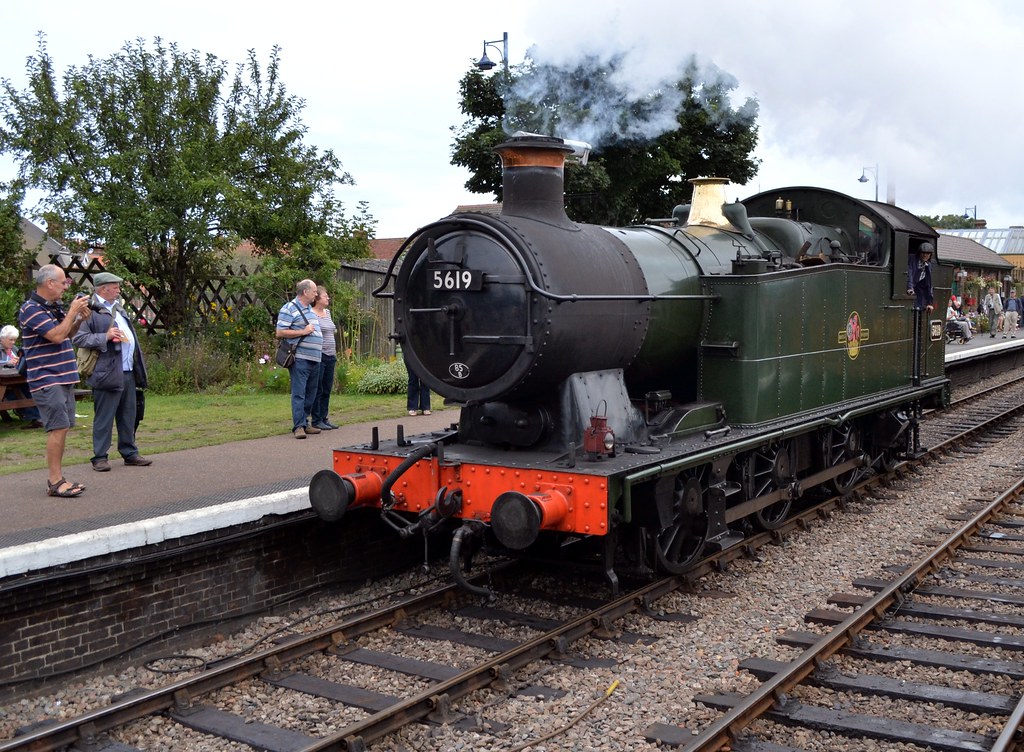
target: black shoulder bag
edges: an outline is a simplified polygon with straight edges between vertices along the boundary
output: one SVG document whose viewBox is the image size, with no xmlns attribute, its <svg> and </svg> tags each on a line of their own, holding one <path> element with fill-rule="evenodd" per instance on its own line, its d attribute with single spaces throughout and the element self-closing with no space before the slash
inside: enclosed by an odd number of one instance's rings
<svg viewBox="0 0 1024 752">
<path fill-rule="evenodd" d="M 302 337 L 289 339 L 281 338 L 278 345 L 275 355 L 275 362 L 280 366 L 289 369 L 294 365 L 297 349 L 299 345 L 306 335 L 300 336 Z M 300 314 L 307 325 L 309 323 L 303 312 L 299 309 Z"/>
</svg>

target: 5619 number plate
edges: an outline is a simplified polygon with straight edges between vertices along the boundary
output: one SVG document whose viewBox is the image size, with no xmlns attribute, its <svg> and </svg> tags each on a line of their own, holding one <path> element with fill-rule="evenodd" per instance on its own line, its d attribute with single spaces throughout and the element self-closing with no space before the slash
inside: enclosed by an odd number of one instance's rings
<svg viewBox="0 0 1024 752">
<path fill-rule="evenodd" d="M 482 290 L 483 274 L 480 270 L 453 269 L 451 270 L 436 270 L 432 272 L 431 287 L 435 290 Z"/>
</svg>

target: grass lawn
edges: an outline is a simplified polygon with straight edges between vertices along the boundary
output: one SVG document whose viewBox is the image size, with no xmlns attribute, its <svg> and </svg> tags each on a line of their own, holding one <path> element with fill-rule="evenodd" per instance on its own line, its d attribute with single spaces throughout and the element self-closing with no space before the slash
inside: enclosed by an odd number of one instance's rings
<svg viewBox="0 0 1024 752">
<path fill-rule="evenodd" d="M 145 418 L 139 429 L 139 444 L 143 454 L 147 455 L 288 433 L 291 425 L 290 399 L 288 394 L 225 395 L 208 394 L 162 396 L 147 394 Z M 45 468 L 46 433 L 41 429 L 23 430 L 20 420 L 13 423 L 0 423 L 0 476 L 23 471 Z M 334 422 L 348 424 L 402 416 L 405 412 L 405 395 L 364 395 L 336 394 L 331 397 L 331 415 Z M 64 465 L 88 462 L 92 455 L 92 401 L 77 402 L 78 425 L 68 433 L 64 457 Z M 111 452 L 116 456 L 116 427 Z"/>
</svg>

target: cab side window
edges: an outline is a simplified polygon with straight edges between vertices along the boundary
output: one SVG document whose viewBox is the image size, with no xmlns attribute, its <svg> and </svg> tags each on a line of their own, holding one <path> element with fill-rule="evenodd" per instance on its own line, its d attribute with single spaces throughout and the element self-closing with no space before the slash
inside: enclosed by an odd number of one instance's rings
<svg viewBox="0 0 1024 752">
<path fill-rule="evenodd" d="M 881 233 L 874 220 L 864 215 L 860 215 L 858 225 L 857 252 L 861 263 L 876 266 L 882 265 L 886 262 Z"/>
</svg>

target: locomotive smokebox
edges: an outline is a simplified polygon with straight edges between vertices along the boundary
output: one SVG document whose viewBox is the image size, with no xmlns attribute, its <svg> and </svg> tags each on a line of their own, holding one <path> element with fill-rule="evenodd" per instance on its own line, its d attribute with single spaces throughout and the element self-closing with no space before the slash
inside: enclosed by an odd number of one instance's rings
<svg viewBox="0 0 1024 752">
<path fill-rule="evenodd" d="M 565 160 L 574 150 L 558 138 L 520 134 L 495 148 L 503 162 L 503 202 L 501 215 L 468 212 L 454 215 L 421 229 L 409 246 L 395 284 L 396 331 L 409 365 L 433 391 L 452 401 L 469 405 L 501 400 L 512 405 L 539 395 L 553 399 L 558 386 L 574 374 L 627 368 L 642 348 L 650 317 L 647 282 L 635 256 L 621 238 L 601 227 L 573 223 L 566 214 L 563 201 Z M 538 439 L 544 424 L 538 415 L 518 421 L 530 438 L 516 442 L 521 446 Z"/>
</svg>

